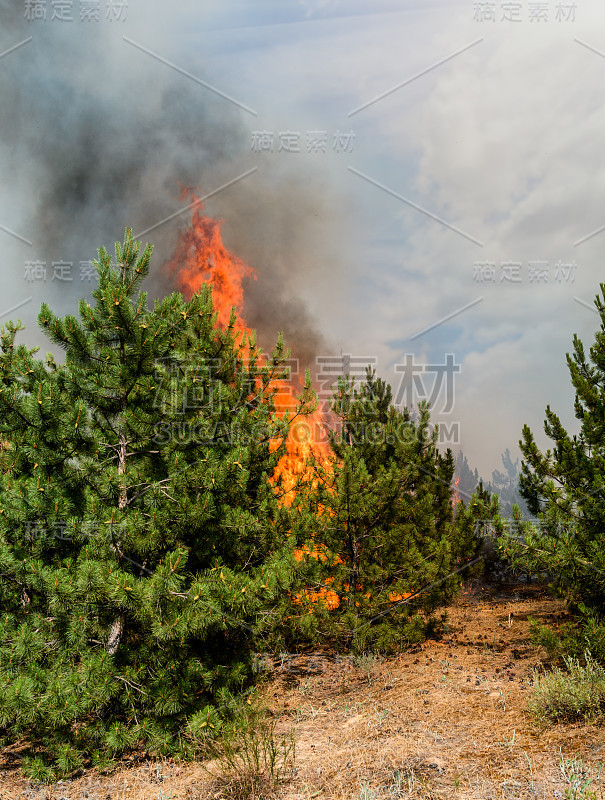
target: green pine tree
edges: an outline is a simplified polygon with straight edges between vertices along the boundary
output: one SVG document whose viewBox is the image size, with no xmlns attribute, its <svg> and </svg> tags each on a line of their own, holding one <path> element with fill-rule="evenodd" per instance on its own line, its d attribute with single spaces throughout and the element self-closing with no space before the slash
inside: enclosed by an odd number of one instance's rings
<svg viewBox="0 0 605 800">
<path fill-rule="evenodd" d="M 296 597 L 299 630 L 305 635 L 332 638 L 339 646 L 387 651 L 423 637 L 427 629 L 426 618 L 457 591 L 461 576 L 453 574 L 477 547 L 471 517 L 461 513 L 457 522 L 452 507 L 453 453 L 440 454 L 437 447 L 438 429 L 430 430 L 429 406 L 421 405 L 417 422 L 413 421 L 409 409 L 398 410 L 391 403 L 391 388 L 370 370 L 358 391 L 349 378 L 340 382 L 331 405 L 339 423 L 329 437 L 332 453 L 327 463 L 316 463 L 312 490 L 300 494 L 294 510 L 298 515 L 298 541 L 304 555 L 300 570 L 309 589 Z M 407 595 L 416 595 L 407 603 Z"/>
<path fill-rule="evenodd" d="M 209 286 L 185 302 L 177 292 L 149 309 L 141 284 L 149 270 L 150 245 L 141 250 L 128 228 L 123 245 L 116 244 L 116 264 L 102 248 L 97 263 L 99 278 L 93 305 L 81 300 L 78 316 L 58 317 L 44 304 L 38 320 L 53 342 L 65 351 L 65 364 L 36 359 L 36 351 L 15 343 L 21 325 L 8 324 L 0 339 L 0 604 L 0 729 L 4 742 L 25 738 L 31 750 L 25 762 L 29 774 L 43 780 L 66 774 L 91 761 L 100 764 L 134 747 L 151 753 L 193 753 L 195 740 L 227 718 L 237 693 L 250 682 L 254 650 L 275 625 L 279 598 L 293 581 L 293 562 L 287 513 L 279 502 L 280 486 L 270 479 L 284 446 L 275 449 L 275 439 L 284 436 L 290 422 L 275 415 L 272 387 L 288 355 L 280 339 L 265 364 L 253 338 L 237 332 L 234 314 L 225 330 L 218 328 Z M 301 395 L 298 413 L 307 412 L 312 400 L 308 385 Z"/>
<path fill-rule="evenodd" d="M 576 334 L 573 340 L 574 355 L 567 354 L 567 362 L 575 394 L 575 416 L 580 422 L 579 433 L 571 435 L 565 430 L 557 414 L 547 406 L 544 431 L 553 443 L 553 447 L 544 453 L 539 450 L 529 426 L 525 425 L 520 446 L 523 456 L 520 486 L 530 512 L 539 518 L 538 525 L 524 524 L 525 540 L 503 539 L 503 546 L 516 567 L 534 573 L 543 571 L 549 575 L 558 591 L 574 606 L 582 608 L 588 619 L 592 639 L 600 638 L 601 657 L 605 657 L 605 625 L 599 621 L 605 613 L 605 370 L 605 284 L 600 284 L 601 294 L 596 296 L 595 305 L 601 317 L 601 325 L 587 356 L 581 341 Z"/>
</svg>

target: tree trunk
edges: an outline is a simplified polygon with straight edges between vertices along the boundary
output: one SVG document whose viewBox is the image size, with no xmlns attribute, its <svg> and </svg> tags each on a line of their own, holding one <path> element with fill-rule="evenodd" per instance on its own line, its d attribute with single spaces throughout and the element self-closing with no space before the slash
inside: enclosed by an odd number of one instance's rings
<svg viewBox="0 0 605 800">
<path fill-rule="evenodd" d="M 120 642 L 124 627 L 124 616 L 120 614 L 113 622 L 110 629 L 105 648 L 109 655 L 115 655 Z M 125 434 L 120 430 L 119 436 L 118 459 L 118 474 L 121 475 L 125 473 L 126 455 L 126 446 L 127 444 Z M 124 509 L 127 504 L 127 497 L 126 488 L 121 488 L 118 506 L 120 510 Z M 121 553 L 118 546 L 113 545 L 119 557 Z"/>
</svg>

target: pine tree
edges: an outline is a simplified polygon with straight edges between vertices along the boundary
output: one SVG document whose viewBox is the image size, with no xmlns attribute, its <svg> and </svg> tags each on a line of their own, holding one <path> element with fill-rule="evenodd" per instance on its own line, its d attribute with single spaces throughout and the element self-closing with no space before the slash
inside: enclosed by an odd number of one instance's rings
<svg viewBox="0 0 605 800">
<path fill-rule="evenodd" d="M 440 454 L 437 447 L 438 429 L 430 430 L 429 406 L 421 405 L 416 423 L 407 407 L 400 411 L 391 404 L 391 388 L 370 370 L 358 391 L 349 379 L 340 382 L 331 405 L 339 423 L 329 436 L 332 454 L 327 463 L 316 463 L 313 490 L 300 494 L 294 510 L 299 514 L 298 539 L 304 557 L 300 568 L 310 588 L 296 598 L 300 628 L 304 634 L 331 638 L 339 647 L 388 651 L 425 636 L 427 616 L 452 596 L 459 586 L 460 575 L 452 575 L 476 548 L 472 519 L 461 513 L 458 523 L 454 519 L 451 482 L 454 470 L 453 453 Z"/>
<path fill-rule="evenodd" d="M 605 612 L 605 503 L 603 497 L 605 482 L 605 284 L 600 284 L 601 294 L 596 296 L 595 305 L 601 317 L 601 325 L 587 358 L 581 341 L 576 334 L 573 339 L 573 355 L 567 354 L 567 362 L 575 394 L 575 416 L 581 422 L 578 434 L 568 435 L 556 413 L 547 406 L 544 432 L 553 442 L 553 448 L 541 453 L 529 426 L 525 425 L 520 445 L 523 457 L 520 487 L 530 512 L 538 515 L 539 525 L 524 524 L 528 535 L 523 543 L 508 539 L 502 543 L 516 566 L 533 572 L 546 571 L 556 586 L 572 605 L 581 605 L 594 620 Z"/>
<path fill-rule="evenodd" d="M 518 457 L 513 463 L 508 447 L 505 451 L 501 456 L 502 463 L 505 470 L 505 473 L 495 469 L 492 473 L 492 479 L 489 489 L 498 495 L 499 503 L 503 515 L 511 515 L 513 512 L 513 506 L 517 505 L 523 514 L 527 514 L 528 510 L 519 490 L 519 461 Z"/>
<path fill-rule="evenodd" d="M 61 366 L 49 355 L 43 363 L 34 350 L 15 344 L 20 325 L 8 324 L 0 339 L 0 479 L 0 729 L 5 742 L 24 737 L 31 749 L 25 764 L 30 775 L 43 779 L 70 772 L 91 760 L 98 765 L 133 747 L 159 753 L 192 754 L 195 740 L 227 717 L 236 694 L 250 681 L 254 649 L 275 622 L 275 605 L 293 577 L 292 545 L 285 536 L 289 525 L 272 473 L 281 455 L 289 421 L 275 415 L 272 385 L 288 355 L 280 339 L 265 364 L 252 337 L 236 331 L 234 314 L 224 331 L 218 327 L 208 286 L 185 303 L 177 292 L 149 309 L 141 284 L 148 272 L 151 246 L 141 249 L 128 228 L 123 245 L 116 244 L 116 264 L 102 247 L 97 264 L 99 279 L 93 306 L 81 300 L 78 315 L 59 318 L 44 304 L 38 320 L 53 342 L 66 352 Z M 312 398 L 306 386 L 297 411 L 307 412 Z"/>
</svg>

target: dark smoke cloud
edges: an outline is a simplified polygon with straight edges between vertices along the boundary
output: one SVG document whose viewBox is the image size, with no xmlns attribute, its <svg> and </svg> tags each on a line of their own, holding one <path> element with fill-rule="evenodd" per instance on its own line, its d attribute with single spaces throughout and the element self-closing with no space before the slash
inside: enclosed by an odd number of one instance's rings
<svg viewBox="0 0 605 800">
<path fill-rule="evenodd" d="M 0 0 L 3 46 L 7 48 L 35 33 L 34 40 L 0 62 L 0 95 L 4 100 L 0 121 L 0 158 L 7 178 L 4 189 L 22 212 L 21 228 L 34 244 L 26 258 L 78 261 L 94 258 L 100 244 L 111 250 L 128 224 L 137 232 L 154 225 L 184 205 L 179 191 L 183 184 L 208 193 L 255 165 L 260 169 L 245 180 L 217 195 L 208 203 L 207 211 L 223 219 L 226 244 L 256 269 L 259 278 L 246 286 L 246 321 L 258 330 L 260 343 L 269 349 L 280 329 L 296 355 L 308 366 L 317 354 L 326 350 L 316 319 L 298 298 L 298 291 L 310 281 L 319 280 L 328 260 L 332 270 L 339 268 L 330 197 L 318 174 L 315 180 L 279 165 L 265 169 L 249 149 L 251 126 L 241 110 L 139 52 L 114 35 L 108 40 L 108 25 L 27 23 L 18 0 Z M 161 275 L 161 265 L 172 252 L 180 226 L 187 224 L 187 214 L 153 229 L 142 238 L 155 244 L 150 292 L 154 297 L 173 289 Z M 78 298 L 91 289 L 80 283 L 75 267 L 73 284 L 44 284 L 45 299 L 59 313 L 74 312 Z M 13 280 L 22 279 L 23 261 L 14 265 Z"/>
<path fill-rule="evenodd" d="M 341 214 L 335 212 L 337 201 L 324 181 L 320 170 L 303 175 L 287 170 L 280 164 L 272 170 L 266 166 L 241 185 L 241 189 L 232 195 L 221 195 L 212 201 L 213 216 L 225 220 L 223 230 L 225 243 L 257 271 L 257 280 L 247 282 L 245 315 L 247 324 L 259 331 L 259 335 L 269 347 L 274 343 L 278 332 L 283 331 L 294 356 L 300 360 L 301 368 L 313 366 L 316 356 L 331 351 L 320 331 L 313 307 L 315 298 L 321 298 L 326 292 L 326 274 L 342 274 L 346 240 Z M 306 305 L 299 301 L 301 294 L 307 297 Z"/>
</svg>

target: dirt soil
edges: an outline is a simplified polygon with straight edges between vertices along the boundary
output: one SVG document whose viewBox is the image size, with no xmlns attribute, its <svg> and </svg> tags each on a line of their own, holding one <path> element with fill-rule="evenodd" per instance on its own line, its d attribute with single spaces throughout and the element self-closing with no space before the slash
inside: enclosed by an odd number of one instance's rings
<svg viewBox="0 0 605 800">
<path fill-rule="evenodd" d="M 546 654 L 530 642 L 528 615 L 556 627 L 568 617 L 563 605 L 535 587 L 519 586 L 497 591 L 485 588 L 467 592 L 449 609 L 444 635 L 384 661 L 369 656 L 354 660 L 326 652 L 282 657 L 274 661 L 264 692 L 279 733 L 293 732 L 296 743 L 295 772 L 279 791 L 282 800 L 387 800 L 391 798 L 499 798 L 568 798 L 572 800 L 605 799 L 605 729 L 588 724 L 558 725 L 541 731 L 525 711 L 534 672 Z M 125 761 L 112 775 L 99 775 L 94 769 L 76 778 L 44 787 L 22 778 L 9 750 L 0 760 L 0 800 L 199 800 L 222 796 L 202 765 L 160 761 Z"/>
</svg>

